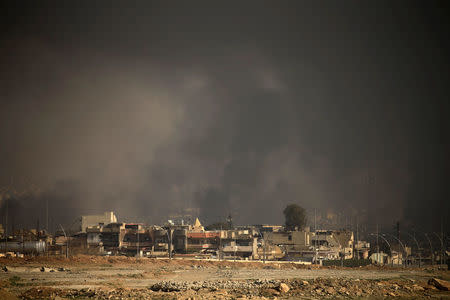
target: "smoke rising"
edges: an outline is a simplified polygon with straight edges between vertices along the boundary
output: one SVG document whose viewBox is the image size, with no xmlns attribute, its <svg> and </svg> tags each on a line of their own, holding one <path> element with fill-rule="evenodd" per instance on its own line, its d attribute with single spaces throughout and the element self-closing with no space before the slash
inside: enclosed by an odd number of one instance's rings
<svg viewBox="0 0 450 300">
<path fill-rule="evenodd" d="M 306 8 L 284 6 L 275 12 L 269 5 L 261 4 L 257 11 L 245 6 L 239 12 L 223 7 L 216 10 L 207 5 L 198 11 L 192 7 L 165 7 L 161 5 L 142 8 L 78 9 L 54 8 L 61 13 L 42 22 L 43 8 L 10 23 L 0 51 L 3 68 L 0 86 L 3 94 L 0 115 L 0 182 L 7 187 L 13 178 L 26 177 L 42 191 L 34 196 L 15 197 L 21 207 L 13 213 L 27 225 L 44 220 L 44 201 L 50 202 L 50 213 L 54 223 L 69 223 L 81 214 L 115 210 L 121 220 L 141 220 L 157 223 L 186 208 L 196 207 L 205 223 L 221 220 L 231 213 L 236 223 L 283 223 L 282 211 L 288 203 L 297 203 L 308 209 L 336 210 L 355 215 L 366 212 L 371 223 L 392 224 L 398 219 L 419 226 L 438 226 L 432 217 L 448 210 L 448 190 L 442 179 L 448 167 L 445 111 L 448 107 L 448 57 L 441 49 L 439 31 L 421 26 L 423 16 L 416 12 L 391 16 L 388 8 L 348 10 L 346 19 L 341 8 Z"/>
</svg>

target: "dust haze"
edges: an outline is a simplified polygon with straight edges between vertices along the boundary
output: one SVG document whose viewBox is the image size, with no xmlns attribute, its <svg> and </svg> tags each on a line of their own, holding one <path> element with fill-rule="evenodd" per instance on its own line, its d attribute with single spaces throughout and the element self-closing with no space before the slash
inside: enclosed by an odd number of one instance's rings
<svg viewBox="0 0 450 300">
<path fill-rule="evenodd" d="M 27 10 L 23 15 L 11 6 L 5 34 L 1 41 L 0 186 L 22 190 L 34 186 L 36 192 L 15 196 L 11 209 L 17 225 L 33 226 L 39 218 L 43 222 L 47 200 L 53 224 L 69 223 L 81 214 L 115 210 L 121 220 L 143 220 L 156 224 L 188 208 L 198 208 L 201 218 L 207 223 L 223 220 L 230 213 L 238 224 L 283 223 L 282 209 L 289 203 L 298 203 L 307 209 L 334 210 L 352 216 L 367 214 L 369 222 L 390 225 L 399 220 L 411 226 L 437 228 L 448 209 L 448 188 L 444 179 L 448 169 L 448 119 L 448 60 L 438 8 L 416 8 L 404 13 L 400 7 L 360 7 L 356 9 L 307 7 L 286 3 L 279 6 L 262 2 L 257 6 L 243 5 L 239 10 L 205 4 L 199 10 L 186 4 L 172 7 L 161 4 L 134 8 L 66 7 L 42 6 Z M 46 8 L 54 13 L 44 19 Z"/>
</svg>

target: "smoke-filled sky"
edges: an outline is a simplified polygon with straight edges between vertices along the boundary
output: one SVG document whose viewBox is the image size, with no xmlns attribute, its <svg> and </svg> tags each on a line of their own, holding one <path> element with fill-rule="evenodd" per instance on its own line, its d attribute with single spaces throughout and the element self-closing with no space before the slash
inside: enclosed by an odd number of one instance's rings
<svg viewBox="0 0 450 300">
<path fill-rule="evenodd" d="M 19 7 L 7 6 L 2 8 L 3 31 L 0 44 L 0 186 L 19 185 L 21 181 L 38 186 L 41 193 L 16 199 L 16 217 L 33 223 L 44 214 L 44 200 L 49 200 L 52 221 L 68 223 L 80 214 L 115 210 L 120 219 L 141 219 L 158 222 L 189 207 L 197 208 L 205 223 L 223 220 L 230 212 L 236 223 L 283 223 L 282 209 L 289 203 L 296 203 L 308 209 L 332 210 L 353 216 L 367 214 L 371 223 L 392 224 L 397 221 L 423 228 L 439 228 L 449 211 L 448 170 L 449 55 L 447 10 L 443 7 L 395 2 L 315 3 L 292 1 L 221 2 L 213 1 L 150 2 L 113 4 L 87 1 L 45 3 L 32 1 Z"/>
</svg>

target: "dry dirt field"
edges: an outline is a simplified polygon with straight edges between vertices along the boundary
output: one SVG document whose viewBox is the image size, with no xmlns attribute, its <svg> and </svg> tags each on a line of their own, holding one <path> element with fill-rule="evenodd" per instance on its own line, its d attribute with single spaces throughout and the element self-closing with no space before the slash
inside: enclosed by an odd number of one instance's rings
<svg viewBox="0 0 450 300">
<path fill-rule="evenodd" d="M 37 257 L 33 258 L 0 258 L 0 299 L 321 299 L 325 298 L 334 299 L 382 299 L 391 297 L 398 299 L 450 299 L 450 292 L 446 290 L 450 276 L 450 272 L 428 268 L 416 269 L 386 268 L 370 266 L 359 268 L 316 267 L 287 263 L 276 263 L 216 261 L 151 259 L 142 258 L 78 256 L 70 259 Z"/>
</svg>

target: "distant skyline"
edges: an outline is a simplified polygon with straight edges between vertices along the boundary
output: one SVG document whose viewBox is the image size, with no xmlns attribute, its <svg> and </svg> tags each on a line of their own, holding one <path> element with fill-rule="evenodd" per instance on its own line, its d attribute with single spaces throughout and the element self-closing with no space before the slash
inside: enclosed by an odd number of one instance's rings
<svg viewBox="0 0 450 300">
<path fill-rule="evenodd" d="M 354 215 L 367 210 L 370 224 L 390 225 L 399 220 L 405 225 L 440 230 L 441 219 L 448 230 L 449 190 L 447 182 L 449 167 L 449 55 L 447 9 L 437 3 L 345 3 L 270 2 L 262 1 L 241 3 L 187 2 L 172 3 L 148 1 L 105 6 L 89 2 L 63 3 L 40 2 L 10 3 L 1 9 L 5 27 L 0 42 L 0 91 L 0 188 L 9 186 L 13 177 L 16 185 L 34 184 L 42 191 L 39 195 L 17 197 L 12 211 L 18 222 L 34 223 L 45 214 L 44 203 L 48 200 L 54 222 L 64 223 L 87 211 L 115 210 L 120 217 L 140 216 L 159 223 L 163 217 L 188 207 L 199 207 L 201 217 L 220 218 L 232 213 L 237 223 L 283 223 L 282 209 L 289 203 L 296 203 L 308 209 L 346 211 Z M 5 215 L 3 200 L 0 212 Z"/>
</svg>

